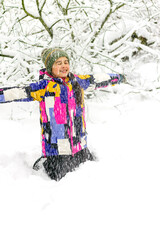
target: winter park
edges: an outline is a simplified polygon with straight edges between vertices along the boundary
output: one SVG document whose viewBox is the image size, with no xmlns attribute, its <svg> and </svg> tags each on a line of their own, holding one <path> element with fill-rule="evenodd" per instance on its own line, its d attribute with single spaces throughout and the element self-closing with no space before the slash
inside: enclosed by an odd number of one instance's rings
<svg viewBox="0 0 160 240">
<path fill-rule="evenodd" d="M 0 194 L 0 239 L 5 240 L 51 239 L 60 240 L 68 239 L 73 240 L 136 240 L 160 240 L 160 149 L 159 145 L 160 125 L 160 0 L 100 0 L 96 1 L 92 0 L 0 0 L 0 69 Z M 69 158 L 72 162 L 73 156 L 86 149 L 86 140 L 89 151 L 95 156 L 96 161 L 82 160 L 74 168 L 66 163 L 62 167 L 71 168 L 61 179 L 51 179 L 45 170 L 51 166 L 53 158 L 49 155 L 45 166 L 42 162 L 46 155 L 40 161 L 40 167 L 37 172 L 33 167 L 35 161 L 40 158 L 44 150 L 49 153 L 59 154 L 58 159 L 62 161 L 60 151 L 65 157 L 70 145 L 75 152 Z M 61 146 L 61 142 L 55 135 L 64 139 L 64 135 L 71 139 L 69 146 L 65 138 L 65 145 Z M 52 115 L 53 98 L 56 109 Z M 74 128 L 74 120 L 77 124 L 79 130 Z M 79 126 L 84 128 L 85 134 L 81 130 Z M 78 136 L 78 130 L 83 138 Z M 53 121 L 57 129 L 52 126 Z M 45 122 L 45 109 L 47 118 Z M 60 65 L 54 68 L 55 64 Z"/>
</svg>

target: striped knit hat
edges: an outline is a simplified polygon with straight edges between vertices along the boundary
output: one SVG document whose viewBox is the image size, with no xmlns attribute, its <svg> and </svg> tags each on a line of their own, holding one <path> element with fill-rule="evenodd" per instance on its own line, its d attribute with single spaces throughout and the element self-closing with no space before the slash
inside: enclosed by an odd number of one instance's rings
<svg viewBox="0 0 160 240">
<path fill-rule="evenodd" d="M 52 75 L 52 67 L 54 63 L 58 58 L 62 57 L 66 57 L 68 60 L 69 62 L 69 57 L 67 53 L 61 49 L 59 48 L 47 48 L 49 49 L 44 49 L 41 54 L 41 57 L 44 64 L 48 73 L 51 75 Z"/>
</svg>

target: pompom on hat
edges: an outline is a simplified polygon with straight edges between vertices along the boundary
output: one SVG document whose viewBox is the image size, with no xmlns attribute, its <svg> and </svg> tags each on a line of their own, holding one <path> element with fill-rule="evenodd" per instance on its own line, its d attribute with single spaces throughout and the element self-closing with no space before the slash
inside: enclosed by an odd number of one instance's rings
<svg viewBox="0 0 160 240">
<path fill-rule="evenodd" d="M 59 48 L 48 48 L 47 50 L 47 48 L 43 50 L 41 54 L 41 57 L 44 64 L 48 73 L 51 75 L 52 75 L 52 67 L 54 63 L 58 58 L 62 57 L 66 57 L 68 60 L 69 62 L 69 57 L 67 53 L 63 50 Z"/>
</svg>

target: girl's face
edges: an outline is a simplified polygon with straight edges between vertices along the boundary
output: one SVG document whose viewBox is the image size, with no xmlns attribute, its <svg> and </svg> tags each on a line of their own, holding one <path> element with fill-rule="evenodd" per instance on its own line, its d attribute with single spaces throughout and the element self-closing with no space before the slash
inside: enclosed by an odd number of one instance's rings
<svg viewBox="0 0 160 240">
<path fill-rule="evenodd" d="M 68 77 L 67 76 L 70 70 L 69 62 L 67 58 L 65 57 L 61 57 L 55 61 L 52 67 L 52 73 L 53 77 L 57 77 L 62 78 Z"/>
</svg>

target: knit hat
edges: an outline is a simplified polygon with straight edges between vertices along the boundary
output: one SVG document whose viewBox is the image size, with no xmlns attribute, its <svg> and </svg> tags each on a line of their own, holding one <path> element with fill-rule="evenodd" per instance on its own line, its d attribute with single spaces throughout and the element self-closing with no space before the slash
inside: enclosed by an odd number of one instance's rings
<svg viewBox="0 0 160 240">
<path fill-rule="evenodd" d="M 41 57 L 44 64 L 48 73 L 51 75 L 52 75 L 52 67 L 54 63 L 58 58 L 62 57 L 66 57 L 68 60 L 69 62 L 69 57 L 67 53 L 63 50 L 59 48 L 50 48 L 48 49 L 44 49 L 41 54 Z"/>
</svg>

